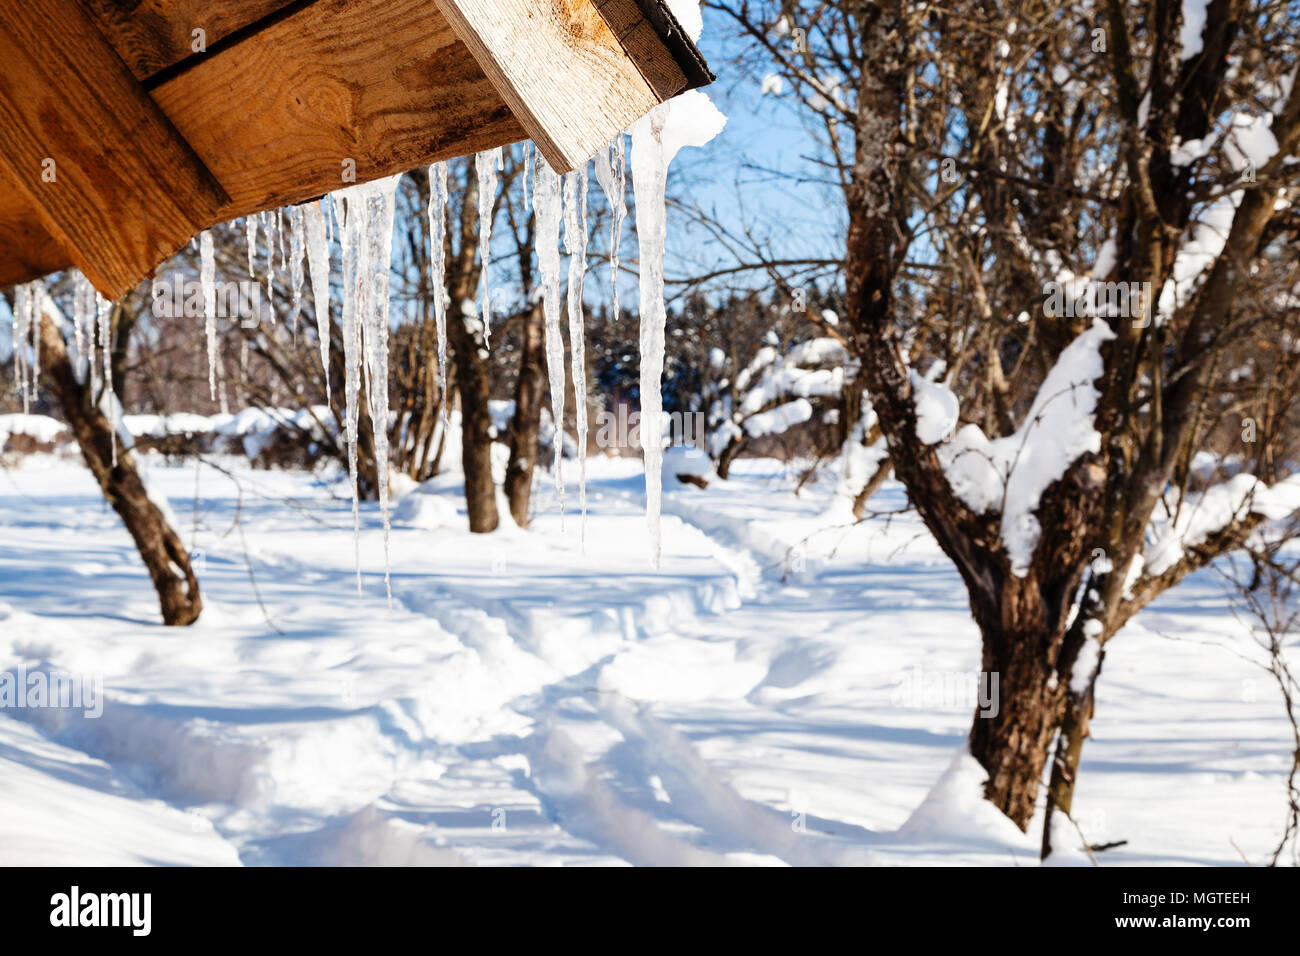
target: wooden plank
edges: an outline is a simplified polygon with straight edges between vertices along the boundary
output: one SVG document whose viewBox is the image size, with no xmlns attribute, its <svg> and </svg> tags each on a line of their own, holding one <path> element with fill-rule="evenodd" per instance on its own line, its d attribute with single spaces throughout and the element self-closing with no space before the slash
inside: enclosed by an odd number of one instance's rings
<svg viewBox="0 0 1300 956">
<path fill-rule="evenodd" d="M 445 16 L 553 168 L 564 173 L 584 163 L 618 133 L 658 104 L 663 99 L 641 74 L 591 0 L 437 0 Z"/>
<path fill-rule="evenodd" d="M 291 5 L 294 0 L 83 0 L 83 4 L 97 23 L 106 39 L 139 80 L 144 80 L 195 55 L 193 31 L 201 28 L 206 46 L 211 47 L 279 10 Z"/>
<path fill-rule="evenodd" d="M 230 200 L 194 230 L 254 212 L 313 198 L 344 186 L 342 161 L 353 159 L 359 183 L 444 159 L 525 139 L 527 135 L 431 0 L 319 0 L 167 80 L 152 93 L 156 102 L 225 187 Z M 43 233 L 30 203 L 0 182 L 0 285 L 26 281 L 73 264 L 57 241 Z"/>
<path fill-rule="evenodd" d="M 71 254 L 76 264 L 105 295 L 119 296 L 214 217 L 228 197 L 104 39 L 77 0 L 0 0 L 0 165 L 35 208 L 42 227 Z"/>
<path fill-rule="evenodd" d="M 346 159 L 355 162 L 356 182 L 365 182 L 432 162 L 525 139 L 525 132 L 439 12 L 434 0 L 319 0 L 168 80 L 153 92 L 155 100 L 231 195 L 220 220 L 308 199 L 350 184 L 342 178 Z"/>
<path fill-rule="evenodd" d="M 28 281 L 41 276 L 68 268 L 72 263 L 71 253 L 42 224 L 36 208 L 11 181 L 7 173 L 0 168 L 0 287 Z"/>
</svg>

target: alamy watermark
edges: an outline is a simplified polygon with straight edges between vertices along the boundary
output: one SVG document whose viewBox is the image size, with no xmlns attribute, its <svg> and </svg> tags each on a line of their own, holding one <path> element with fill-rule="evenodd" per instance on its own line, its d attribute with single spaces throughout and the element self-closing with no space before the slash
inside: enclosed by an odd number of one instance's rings
<svg viewBox="0 0 1300 956">
<path fill-rule="evenodd" d="M 926 670 L 909 666 L 896 675 L 890 701 L 893 706 L 901 708 L 968 711 L 975 709 L 982 718 L 996 717 L 999 712 L 999 676 L 998 672 L 940 671 Z"/>
<path fill-rule="evenodd" d="M 1133 319 L 1135 328 L 1143 328 L 1149 323 L 1152 304 L 1152 286 L 1150 282 L 1109 282 L 1071 283 L 1049 282 L 1044 287 L 1047 297 L 1042 307 L 1047 316 L 1069 318 L 1090 316 L 1128 318 Z"/>
<path fill-rule="evenodd" d="M 595 414 L 596 431 L 595 436 L 596 445 L 603 450 L 641 448 L 641 433 L 642 414 L 621 403 L 614 410 L 602 409 Z M 706 415 L 701 412 L 666 412 L 660 414 L 665 436 L 672 446 L 692 446 L 704 450 L 706 446 Z"/>
<path fill-rule="evenodd" d="M 82 675 L 56 669 L 50 670 L 39 669 L 30 671 L 21 666 L 13 671 L 0 671 L 0 710 L 15 709 L 57 709 L 82 710 L 85 718 L 98 719 L 103 714 L 103 688 L 101 675 Z"/>
<path fill-rule="evenodd" d="M 204 318 L 206 314 L 202 282 L 196 279 L 185 280 L 179 271 L 175 271 L 167 278 L 156 279 L 152 287 L 152 314 L 159 318 Z M 215 318 L 237 320 L 246 328 L 255 328 L 262 319 L 261 285 L 254 280 L 231 281 L 213 281 Z"/>
</svg>

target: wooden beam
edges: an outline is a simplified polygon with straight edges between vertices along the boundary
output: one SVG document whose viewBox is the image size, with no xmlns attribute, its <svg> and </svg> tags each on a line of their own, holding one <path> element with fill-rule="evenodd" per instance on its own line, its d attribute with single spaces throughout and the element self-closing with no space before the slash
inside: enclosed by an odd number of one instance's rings
<svg viewBox="0 0 1300 956">
<path fill-rule="evenodd" d="M 83 4 L 98 24 L 103 35 L 137 78 L 142 81 L 195 55 L 195 30 L 202 30 L 205 47 L 211 48 L 264 18 L 291 5 L 296 0 L 83 0 Z"/>
<path fill-rule="evenodd" d="M 647 81 L 591 0 L 436 0 L 450 23 L 553 168 L 564 173 L 582 165 L 617 134 L 665 98 Z"/>
<path fill-rule="evenodd" d="M 154 100 L 226 189 L 229 199 L 193 230 L 262 210 L 313 198 L 345 186 L 343 160 L 355 161 L 356 181 L 363 182 L 474 151 L 521 141 L 528 136 L 449 26 L 432 0 L 320 0 L 173 75 L 152 92 Z M 60 243 L 42 232 L 32 204 L 0 181 L 0 285 L 26 281 L 74 264 Z M 161 256 L 136 275 L 137 280 L 161 260 Z"/>
<path fill-rule="evenodd" d="M 42 227 L 71 254 L 74 262 L 103 293 L 114 298 L 129 289 L 158 262 L 172 254 L 217 213 L 228 197 L 102 36 L 77 0 L 2 0 L 0 10 L 0 165 L 34 208 Z"/>
<path fill-rule="evenodd" d="M 423 164 L 525 139 L 525 132 L 452 31 L 433 0 L 318 0 L 176 75 L 154 91 L 154 99 L 226 188 L 231 200 L 215 222 L 307 199 L 347 186 L 345 160 L 353 162 L 358 183 L 405 171 Z"/>
</svg>

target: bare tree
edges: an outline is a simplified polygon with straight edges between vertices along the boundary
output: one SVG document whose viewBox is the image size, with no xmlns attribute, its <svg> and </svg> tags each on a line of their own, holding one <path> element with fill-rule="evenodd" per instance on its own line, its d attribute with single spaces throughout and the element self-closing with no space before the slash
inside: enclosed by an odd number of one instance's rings
<svg viewBox="0 0 1300 956">
<path fill-rule="evenodd" d="M 1228 363 L 1249 337 L 1285 342 L 1295 335 L 1296 213 L 1300 166 L 1288 160 L 1300 144 L 1300 95 L 1292 87 L 1300 25 L 1288 3 L 1212 0 L 1201 33 L 1184 36 L 1180 2 L 1112 0 L 1097 8 L 1058 3 L 916 5 L 888 2 L 758 3 L 716 2 L 788 85 L 792 107 L 815 119 L 827 181 L 841 190 L 846 216 L 843 274 L 849 339 L 895 470 L 925 523 L 963 578 L 983 643 L 982 669 L 1000 674 L 1003 700 L 996 716 L 972 722 L 970 751 L 989 773 L 985 795 L 1023 829 L 1028 827 L 1054 742 L 1049 806 L 1068 811 L 1107 640 L 1156 596 L 1243 541 L 1260 519 L 1270 485 L 1285 476 L 1297 382 L 1290 369 L 1266 379 L 1258 360 L 1246 364 L 1256 406 L 1274 410 L 1248 454 L 1248 479 L 1201 490 L 1188 485 L 1194 457 L 1243 414 L 1240 371 Z M 1049 401 L 1088 401 L 1095 443 L 1070 458 L 1033 504 L 1027 558 L 1013 557 L 1004 528 L 1006 501 L 983 502 L 953 487 L 952 455 L 977 435 L 964 429 L 950 441 L 918 429 L 919 362 L 947 362 L 941 388 L 961 398 L 960 420 L 985 442 L 1037 443 L 1050 439 L 1034 432 Z M 1066 396 L 1042 393 L 1069 347 L 1073 356 L 1095 344 L 1101 373 L 1072 379 Z M 1209 496 L 1235 495 L 1221 522 L 1192 520 Z M 1146 291 L 1124 302 L 1099 294 L 1119 286 Z M 1000 467 L 1004 484 L 1023 460 L 1015 455 Z M 1267 129 L 1275 150 L 1256 147 L 1260 129 Z M 1157 561 L 1149 538 L 1173 545 Z M 772 269 L 759 255 L 747 266 Z M 1053 307 L 1063 285 L 1066 309 Z"/>
</svg>

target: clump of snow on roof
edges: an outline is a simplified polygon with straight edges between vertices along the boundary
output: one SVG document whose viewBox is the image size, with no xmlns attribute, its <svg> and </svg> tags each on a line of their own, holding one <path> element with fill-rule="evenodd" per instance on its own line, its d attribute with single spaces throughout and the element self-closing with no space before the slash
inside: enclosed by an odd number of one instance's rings
<svg viewBox="0 0 1300 956">
<path fill-rule="evenodd" d="M 976 424 L 967 425 L 937 451 L 953 490 L 968 507 L 981 514 L 994 509 L 1002 512 L 1002 537 L 1014 574 L 1024 576 L 1042 530 L 1035 513 L 1043 493 L 1083 454 L 1100 451 L 1100 436 L 1094 427 L 1094 412 L 1099 395 L 1093 383 L 1105 372 L 1100 347 L 1115 336 L 1110 327 L 1098 318 L 1064 350 L 1042 384 L 1020 429 L 1008 436 L 990 441 Z"/>
</svg>

